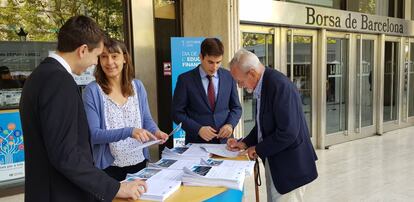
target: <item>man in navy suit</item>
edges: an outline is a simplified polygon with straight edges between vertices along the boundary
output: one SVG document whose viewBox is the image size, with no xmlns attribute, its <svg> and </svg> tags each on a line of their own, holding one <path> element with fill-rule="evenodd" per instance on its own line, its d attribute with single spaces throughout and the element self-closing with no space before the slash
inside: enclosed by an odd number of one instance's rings
<svg viewBox="0 0 414 202">
<path fill-rule="evenodd" d="M 302 107 L 300 96 L 294 84 L 284 75 L 274 69 L 266 68 L 260 62 L 256 55 L 246 50 L 240 49 L 235 55 L 230 64 L 230 70 L 233 77 L 237 82 L 240 87 L 246 88 L 247 91 L 252 92 L 257 101 L 257 113 L 255 126 L 252 130 L 242 141 L 238 141 L 233 138 L 229 139 L 227 143 L 229 150 L 245 150 L 251 159 L 259 157 L 265 162 L 265 170 L 267 189 L 268 201 L 304 201 L 305 185 L 316 179 L 318 175 L 315 162 L 317 158 L 313 147 L 310 138 Z"/>
<path fill-rule="evenodd" d="M 173 120 L 177 123 L 182 122 L 182 128 L 186 131 L 185 143 L 225 143 L 231 135 L 241 116 L 241 107 L 238 96 L 236 84 L 229 71 L 220 67 L 224 51 L 223 45 L 219 39 L 215 38 L 206 38 L 201 45 L 201 52 L 199 56 L 201 63 L 194 69 L 182 74 L 178 77 L 177 84 L 174 93 L 172 105 L 172 112 Z"/>
<path fill-rule="evenodd" d="M 58 34 L 57 51 L 49 54 L 31 74 L 25 83 L 20 102 L 20 111 L 22 126 L 24 134 L 25 164 L 25 202 L 73 202 L 77 201 L 87 202 L 92 201 L 111 202 L 114 197 L 137 199 L 145 190 L 145 182 L 140 180 L 129 182 L 118 182 L 94 166 L 90 138 L 90 134 L 86 115 L 80 92 L 71 73 L 79 75 L 92 65 L 96 65 L 103 48 L 104 33 L 91 18 L 84 16 L 75 16 L 66 21 L 60 29 Z"/>
</svg>

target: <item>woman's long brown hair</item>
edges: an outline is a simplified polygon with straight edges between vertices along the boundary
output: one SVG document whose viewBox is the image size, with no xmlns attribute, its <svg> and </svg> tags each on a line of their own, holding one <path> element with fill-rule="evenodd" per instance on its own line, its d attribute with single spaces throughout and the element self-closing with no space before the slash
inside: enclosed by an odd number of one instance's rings
<svg viewBox="0 0 414 202">
<path fill-rule="evenodd" d="M 125 61 L 121 74 L 121 89 L 123 96 L 128 97 L 134 95 L 132 83 L 134 73 L 134 69 L 132 63 L 131 57 L 129 53 L 126 48 L 125 44 L 115 39 L 107 38 L 104 42 L 104 46 L 108 51 L 110 53 L 119 53 L 123 54 Z M 100 59 L 98 59 L 98 63 L 95 69 L 94 75 L 98 84 L 106 94 L 110 94 L 112 90 L 110 85 L 108 79 L 105 74 L 100 63 Z"/>
</svg>

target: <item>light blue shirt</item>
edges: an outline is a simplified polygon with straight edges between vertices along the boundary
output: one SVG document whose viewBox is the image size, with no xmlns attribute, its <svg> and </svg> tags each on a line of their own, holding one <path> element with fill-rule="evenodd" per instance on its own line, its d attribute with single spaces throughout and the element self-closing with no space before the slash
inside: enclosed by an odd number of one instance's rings
<svg viewBox="0 0 414 202">
<path fill-rule="evenodd" d="M 203 86 L 204 89 L 207 96 L 208 96 L 208 88 L 209 80 L 206 76 L 208 75 L 206 73 L 200 65 L 199 68 L 200 75 Z M 215 96 L 215 100 L 217 100 L 218 91 L 219 79 L 217 71 L 212 75 L 213 86 L 214 85 Z"/>
<path fill-rule="evenodd" d="M 260 120 L 259 118 L 260 112 L 261 94 L 262 84 L 264 72 L 263 73 L 259 81 L 253 92 L 253 98 L 257 100 L 256 104 L 256 108 L 257 112 L 256 113 L 257 131 L 258 143 L 263 141 L 262 135 L 260 127 Z"/>
</svg>

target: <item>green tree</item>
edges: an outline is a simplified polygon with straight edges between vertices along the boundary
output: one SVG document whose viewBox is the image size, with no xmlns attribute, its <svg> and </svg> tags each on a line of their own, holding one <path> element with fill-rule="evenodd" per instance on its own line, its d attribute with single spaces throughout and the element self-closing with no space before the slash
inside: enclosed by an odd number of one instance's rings
<svg viewBox="0 0 414 202">
<path fill-rule="evenodd" d="M 27 40 L 34 41 L 56 41 L 56 34 L 58 30 L 64 23 L 67 19 L 75 15 L 86 15 L 91 17 L 107 32 L 109 36 L 123 40 L 123 15 L 122 0 L 83 0 L 79 1 L 59 0 L 7 0 L 4 7 L 0 7 L 0 41 L 16 41 L 20 39 L 16 33 L 21 27 L 28 33 Z"/>
</svg>

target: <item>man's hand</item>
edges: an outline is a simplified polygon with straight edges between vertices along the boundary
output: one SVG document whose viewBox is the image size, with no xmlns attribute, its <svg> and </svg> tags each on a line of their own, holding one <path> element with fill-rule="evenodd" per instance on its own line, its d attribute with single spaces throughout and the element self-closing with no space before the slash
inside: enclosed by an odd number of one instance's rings
<svg viewBox="0 0 414 202">
<path fill-rule="evenodd" d="M 232 125 L 230 124 L 226 124 L 222 126 L 218 134 L 218 137 L 221 138 L 226 138 L 230 137 L 233 131 Z"/>
<path fill-rule="evenodd" d="M 217 131 L 213 128 L 209 126 L 205 126 L 201 127 L 199 131 L 199 135 L 203 140 L 208 141 L 209 141 L 214 138 L 217 137 Z"/>
<path fill-rule="evenodd" d="M 253 146 L 249 147 L 245 152 L 242 153 L 249 155 L 248 156 L 250 160 L 254 160 L 254 159 L 258 158 L 258 156 L 255 149 L 255 146 Z"/>
<path fill-rule="evenodd" d="M 168 139 L 169 138 L 168 134 L 167 134 L 160 130 L 159 130 L 156 132 L 155 133 L 156 138 L 161 139 L 159 140 L 163 140 L 159 143 L 161 144 L 164 144 Z"/>
<path fill-rule="evenodd" d="M 121 182 L 120 188 L 119 188 L 118 192 L 115 197 L 120 198 L 126 198 L 136 200 L 144 193 L 147 191 L 147 187 L 146 182 L 138 179 L 137 180 L 129 182 Z"/>
<path fill-rule="evenodd" d="M 244 150 L 248 147 L 247 146 L 244 142 L 240 142 L 238 141 L 234 138 L 229 138 L 227 141 L 227 146 L 226 148 L 231 151 L 239 151 Z"/>
<path fill-rule="evenodd" d="M 136 139 L 141 142 L 146 142 L 152 139 L 152 140 L 156 140 L 157 138 L 152 134 L 148 131 L 144 129 L 136 128 L 134 128 L 132 133 L 132 137 Z"/>
</svg>

